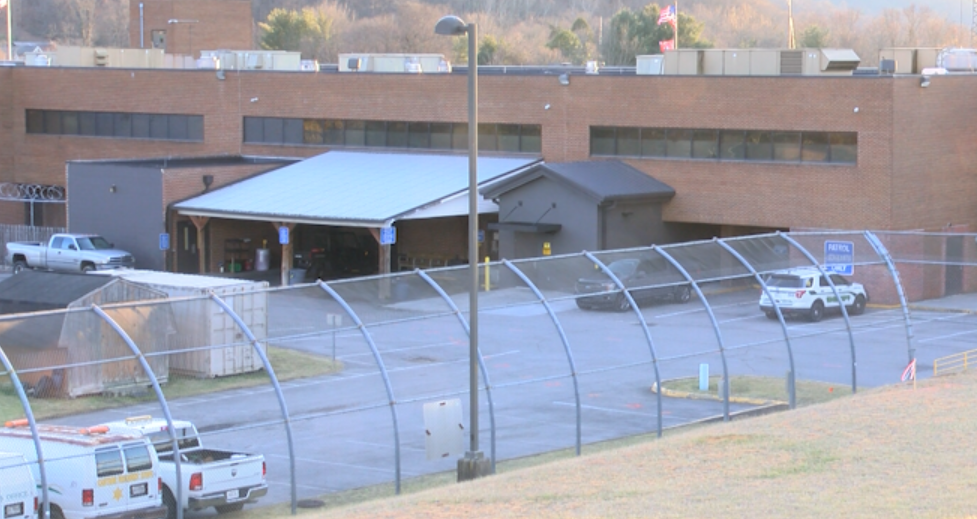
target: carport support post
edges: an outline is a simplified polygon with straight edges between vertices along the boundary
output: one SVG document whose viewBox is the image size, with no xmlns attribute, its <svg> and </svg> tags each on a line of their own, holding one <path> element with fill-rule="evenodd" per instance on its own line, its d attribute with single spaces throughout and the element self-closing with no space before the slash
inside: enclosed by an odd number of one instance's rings
<svg viewBox="0 0 977 519">
<path fill-rule="evenodd" d="M 289 234 L 287 243 L 282 244 L 281 275 L 281 286 L 289 286 L 290 271 L 292 267 L 293 257 L 293 238 L 291 232 L 296 224 L 292 223 L 277 222 L 273 224 L 276 230 L 280 234 L 282 227 L 286 228 Z"/>
<path fill-rule="evenodd" d="M 391 294 L 390 277 L 389 279 L 390 269 L 390 258 L 391 244 L 382 244 L 379 228 L 369 228 L 370 233 L 378 243 L 378 273 L 382 276 L 379 281 L 379 299 L 384 300 L 389 299 Z"/>
<path fill-rule="evenodd" d="M 209 272 L 206 263 L 205 242 L 204 229 L 209 221 L 209 217 L 193 216 L 188 217 L 194 225 L 197 231 L 196 235 L 198 259 L 198 273 L 203 274 Z"/>
</svg>

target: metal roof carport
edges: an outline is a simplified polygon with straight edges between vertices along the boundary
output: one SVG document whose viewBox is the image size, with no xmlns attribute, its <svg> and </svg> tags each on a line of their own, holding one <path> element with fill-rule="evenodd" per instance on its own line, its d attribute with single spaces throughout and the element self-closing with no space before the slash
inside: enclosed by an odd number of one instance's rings
<svg viewBox="0 0 977 519">
<path fill-rule="evenodd" d="M 292 229 L 298 223 L 368 228 L 378 241 L 380 228 L 391 226 L 395 221 L 412 217 L 459 216 L 467 214 L 467 205 L 451 203 L 468 190 L 468 155 L 413 153 L 331 151 L 175 204 L 173 208 L 178 214 L 190 217 L 198 228 L 198 248 L 204 248 L 202 231 L 210 218 L 219 218 L 269 222 L 279 229 Z M 542 162 L 540 157 L 478 157 L 478 179 L 480 186 L 499 180 Z M 282 246 L 282 284 L 287 284 L 292 257 L 292 245 L 290 240 Z M 380 273 L 388 273 L 390 267 L 389 244 L 380 248 Z M 489 201 L 483 201 L 478 211 L 496 212 L 498 207 Z"/>
</svg>

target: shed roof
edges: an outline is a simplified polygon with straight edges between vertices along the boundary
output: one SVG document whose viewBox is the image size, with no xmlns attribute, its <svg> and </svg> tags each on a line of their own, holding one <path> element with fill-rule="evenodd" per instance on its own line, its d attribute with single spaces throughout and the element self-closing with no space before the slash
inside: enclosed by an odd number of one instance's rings
<svg viewBox="0 0 977 519">
<path fill-rule="evenodd" d="M 9 276 L 0 283 L 0 302 L 16 303 L 41 308 L 66 308 L 71 303 L 115 280 L 111 277 L 87 275 L 82 273 L 74 274 L 25 270 L 18 274 Z"/>
<path fill-rule="evenodd" d="M 545 177 L 579 190 L 599 203 L 606 201 L 633 198 L 652 199 L 656 198 L 669 199 L 675 195 L 675 190 L 666 184 L 622 162 L 614 160 L 605 161 L 589 161 L 566 163 L 549 163 L 536 165 L 480 190 L 484 197 L 494 198 L 537 179 Z"/>
<path fill-rule="evenodd" d="M 371 227 L 384 226 L 415 211 L 450 199 L 468 189 L 468 156 L 453 154 L 363 152 L 332 151 L 254 177 L 175 204 L 174 208 L 181 214 L 190 215 L 265 221 L 278 221 L 332 225 Z M 480 185 L 509 175 L 541 162 L 539 157 L 478 157 L 477 181 Z"/>
</svg>

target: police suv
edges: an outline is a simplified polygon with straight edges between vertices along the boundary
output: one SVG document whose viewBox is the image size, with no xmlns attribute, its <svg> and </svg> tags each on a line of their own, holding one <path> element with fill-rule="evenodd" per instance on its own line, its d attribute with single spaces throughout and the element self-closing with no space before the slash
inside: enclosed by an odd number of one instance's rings
<svg viewBox="0 0 977 519">
<path fill-rule="evenodd" d="M 827 309 L 840 309 L 839 301 L 827 279 L 817 268 L 807 267 L 778 271 L 768 275 L 764 281 L 768 290 L 785 316 L 792 315 L 806 316 L 812 322 L 820 321 Z M 869 296 L 862 284 L 851 282 L 839 274 L 827 273 L 834 285 L 849 315 L 858 315 L 863 313 Z M 761 292 L 759 307 L 769 319 L 777 319 L 775 307 L 765 292 Z"/>
</svg>

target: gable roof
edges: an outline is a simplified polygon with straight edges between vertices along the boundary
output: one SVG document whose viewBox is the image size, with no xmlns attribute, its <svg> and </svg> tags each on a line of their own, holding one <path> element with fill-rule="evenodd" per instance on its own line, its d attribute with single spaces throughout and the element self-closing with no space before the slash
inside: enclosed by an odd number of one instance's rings
<svg viewBox="0 0 977 519">
<path fill-rule="evenodd" d="M 495 198 L 535 180 L 544 177 L 571 187 L 587 195 L 599 203 L 606 201 L 632 198 L 637 199 L 671 199 L 675 194 L 675 190 L 666 184 L 622 162 L 615 160 L 564 163 L 552 163 L 540 164 L 479 190 L 487 198 Z"/>
<path fill-rule="evenodd" d="M 330 151 L 175 204 L 175 208 L 180 214 L 265 221 L 282 221 L 328 225 L 380 227 L 418 210 L 450 199 L 468 189 L 468 156 L 455 154 Z M 539 157 L 478 157 L 478 184 L 499 179 L 541 162 Z"/>
</svg>

